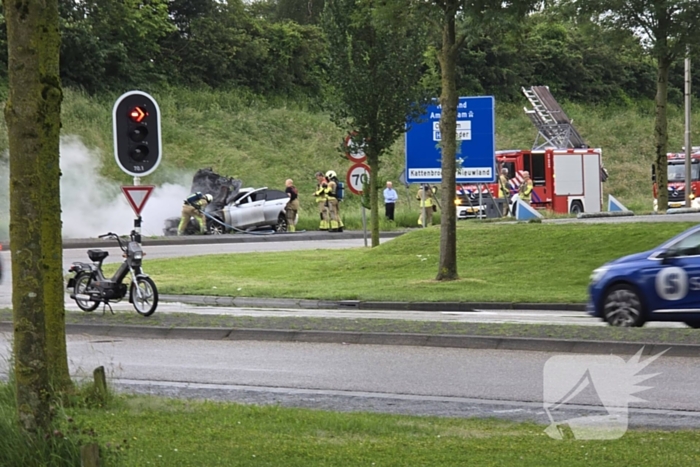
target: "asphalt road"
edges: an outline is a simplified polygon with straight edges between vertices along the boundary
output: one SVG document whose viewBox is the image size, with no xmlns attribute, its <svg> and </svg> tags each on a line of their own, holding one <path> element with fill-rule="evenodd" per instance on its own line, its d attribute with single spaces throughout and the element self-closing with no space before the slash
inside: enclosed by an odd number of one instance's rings
<svg viewBox="0 0 700 467">
<path fill-rule="evenodd" d="M 85 336 L 68 336 L 68 353 L 72 374 L 89 377 L 95 367 L 103 365 L 115 386 L 128 391 L 184 397 L 206 398 L 253 403 L 272 403 L 339 410 L 365 410 L 382 412 L 460 416 L 488 416 L 549 423 L 542 406 L 545 362 L 555 355 L 543 352 L 453 349 L 421 347 L 281 343 L 277 342 L 114 339 Z M 633 402 L 630 420 L 632 426 L 681 427 L 700 427 L 700 401 L 696 382 L 700 380 L 700 367 L 695 359 L 661 357 L 639 373 L 657 375 L 640 385 L 652 388 L 637 394 L 648 402 Z M 604 409 L 598 392 L 591 390 L 582 392 L 556 413 L 556 420 L 601 413 Z M 7 373 L 8 335 L 0 333 L 0 373 Z M 589 363 L 602 356 L 578 356 Z M 594 379 L 594 387 L 601 387 L 599 379 Z"/>
</svg>

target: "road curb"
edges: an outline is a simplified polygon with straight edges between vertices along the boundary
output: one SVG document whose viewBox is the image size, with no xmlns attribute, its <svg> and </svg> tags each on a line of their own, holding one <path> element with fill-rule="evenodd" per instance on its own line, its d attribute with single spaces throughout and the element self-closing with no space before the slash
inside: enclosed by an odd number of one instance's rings
<svg viewBox="0 0 700 467">
<path fill-rule="evenodd" d="M 238 243 L 250 243 L 296 241 L 314 241 L 360 239 L 364 237 L 364 233 L 360 231 L 328 232 L 315 231 L 308 232 L 263 234 L 244 234 L 204 235 L 156 237 L 143 237 L 142 242 L 145 247 L 152 246 L 163 246 Z M 115 245 L 111 245 L 108 240 L 93 238 L 84 239 L 63 239 L 63 249 L 96 248 Z M 410 230 L 380 232 L 380 238 L 394 238 L 404 234 Z M 3 250 L 9 249 L 9 240 L 1 240 L 0 245 Z"/>
<path fill-rule="evenodd" d="M 136 338 L 257 341 L 375 345 L 396 345 L 451 348 L 522 351 L 534 351 L 558 353 L 633 355 L 642 350 L 642 355 L 654 355 L 666 351 L 663 356 L 674 357 L 700 357 L 700 345 L 690 344 L 668 344 L 633 342 L 592 341 L 561 339 L 504 337 L 494 336 L 444 335 L 401 333 L 380 333 L 333 331 L 220 328 L 209 328 L 193 327 L 175 328 L 123 325 L 66 324 L 66 334 L 79 335 L 103 336 L 113 338 Z M 7 332 L 13 329 L 11 322 L 0 322 L 0 332 Z"/>
<path fill-rule="evenodd" d="M 630 211 L 603 211 L 595 213 L 580 213 L 577 215 L 577 219 L 607 218 L 621 217 L 625 217 L 634 216 L 634 212 Z"/>
<path fill-rule="evenodd" d="M 581 303 L 568 304 L 562 303 L 524 303 L 502 302 L 411 302 L 383 301 L 341 300 L 337 301 L 323 300 L 240 297 L 224 297 L 196 295 L 162 295 L 158 298 L 164 302 L 174 302 L 193 305 L 206 306 L 239 307 L 270 308 L 328 309 L 388 310 L 405 311 L 465 312 L 474 312 L 480 310 L 534 310 L 557 311 L 586 311 L 586 305 Z"/>
</svg>

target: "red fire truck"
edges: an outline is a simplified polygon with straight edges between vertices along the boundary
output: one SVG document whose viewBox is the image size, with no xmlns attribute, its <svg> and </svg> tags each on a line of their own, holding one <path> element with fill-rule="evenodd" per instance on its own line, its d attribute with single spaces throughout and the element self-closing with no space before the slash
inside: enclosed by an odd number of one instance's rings
<svg viewBox="0 0 700 467">
<path fill-rule="evenodd" d="M 685 153 L 667 153 L 668 167 L 668 208 L 676 208 L 685 207 L 686 204 L 685 199 L 685 161 L 686 157 Z M 692 208 L 700 208 L 700 202 L 697 198 L 700 194 L 700 147 L 693 147 L 691 155 L 691 194 L 690 196 Z M 653 199 L 653 207 L 654 211 L 658 211 L 658 203 L 657 199 L 658 189 L 654 172 L 655 166 L 652 165 Z"/>
<path fill-rule="evenodd" d="M 601 211 L 603 199 L 602 183 L 607 177 L 607 171 L 602 167 L 602 149 L 590 149 L 545 85 L 521 89 L 532 106 L 532 110 L 524 110 L 538 131 L 532 150 L 508 150 L 496 152 L 498 175 L 503 167 L 508 170 L 511 201 L 517 197 L 518 189 L 523 179 L 521 173 L 528 171 L 533 182 L 532 206 L 538 209 L 546 209 L 561 214 Z M 481 197 L 487 196 L 487 202 L 479 207 L 478 197 L 479 189 L 475 186 L 457 186 L 457 218 L 473 217 L 487 210 L 488 198 L 498 196 L 498 183 L 482 185 Z"/>
</svg>

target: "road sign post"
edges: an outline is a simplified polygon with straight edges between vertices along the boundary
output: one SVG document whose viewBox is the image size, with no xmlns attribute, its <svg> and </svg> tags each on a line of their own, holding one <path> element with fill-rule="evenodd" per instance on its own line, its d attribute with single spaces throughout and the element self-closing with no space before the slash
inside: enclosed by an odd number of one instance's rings
<svg viewBox="0 0 700 467">
<path fill-rule="evenodd" d="M 495 102 L 493 96 L 480 96 L 478 97 L 460 97 L 457 110 L 457 164 L 456 183 L 493 183 L 496 178 L 495 143 Z M 439 145 L 441 140 L 439 125 L 441 114 L 441 106 L 436 103 L 427 107 L 425 114 L 418 120 L 422 123 L 413 123 L 406 134 L 405 152 L 406 156 L 406 182 L 411 183 L 438 183 L 442 181 L 442 157 Z"/>
<path fill-rule="evenodd" d="M 357 163 L 348 170 L 346 177 L 346 183 L 351 192 L 357 195 L 363 195 L 364 185 L 370 181 L 370 167 L 363 163 Z M 363 228 L 364 246 L 368 247 L 367 234 L 367 230 L 365 208 L 364 203 L 361 203 Z"/>
</svg>

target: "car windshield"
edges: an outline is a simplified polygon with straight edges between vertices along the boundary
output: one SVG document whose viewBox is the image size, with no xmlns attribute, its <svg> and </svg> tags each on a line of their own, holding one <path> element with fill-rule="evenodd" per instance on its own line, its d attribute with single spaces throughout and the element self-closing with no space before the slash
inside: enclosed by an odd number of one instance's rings
<svg viewBox="0 0 700 467">
<path fill-rule="evenodd" d="M 670 163 L 668 166 L 668 181 L 670 182 L 685 181 L 685 163 Z M 692 180 L 700 180 L 700 162 L 696 162 L 694 161 L 691 165 L 691 174 Z"/>
</svg>

